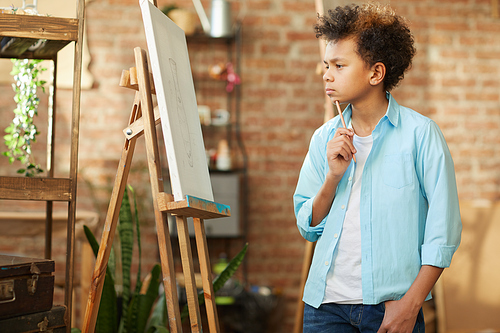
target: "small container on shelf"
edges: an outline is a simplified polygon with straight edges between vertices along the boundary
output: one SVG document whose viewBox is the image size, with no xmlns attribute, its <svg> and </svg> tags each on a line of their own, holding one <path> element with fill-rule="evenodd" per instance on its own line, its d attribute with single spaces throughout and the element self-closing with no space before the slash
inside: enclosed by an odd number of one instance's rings
<svg viewBox="0 0 500 333">
<path fill-rule="evenodd" d="M 231 155 L 229 147 L 227 140 L 220 140 L 218 146 L 216 164 L 216 169 L 223 171 L 227 171 L 231 170 Z"/>
</svg>

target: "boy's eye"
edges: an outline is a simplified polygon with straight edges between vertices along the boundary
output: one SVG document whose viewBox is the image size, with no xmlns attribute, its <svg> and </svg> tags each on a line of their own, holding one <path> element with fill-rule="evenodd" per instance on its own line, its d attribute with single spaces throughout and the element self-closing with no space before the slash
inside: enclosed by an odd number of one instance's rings
<svg viewBox="0 0 500 333">
<path fill-rule="evenodd" d="M 339 64 L 336 64 L 336 67 L 339 69 L 343 68 L 343 65 Z"/>
</svg>

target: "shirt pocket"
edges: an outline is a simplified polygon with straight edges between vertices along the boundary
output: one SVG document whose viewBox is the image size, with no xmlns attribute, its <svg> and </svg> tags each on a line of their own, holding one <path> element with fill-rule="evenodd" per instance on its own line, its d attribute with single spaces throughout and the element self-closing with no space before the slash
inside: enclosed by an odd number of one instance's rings
<svg viewBox="0 0 500 333">
<path fill-rule="evenodd" d="M 413 173 L 414 175 L 413 161 L 410 154 L 393 154 L 391 155 L 385 155 L 383 165 L 383 180 L 385 185 L 398 189 L 402 188 L 409 185 L 413 183 Z"/>
</svg>

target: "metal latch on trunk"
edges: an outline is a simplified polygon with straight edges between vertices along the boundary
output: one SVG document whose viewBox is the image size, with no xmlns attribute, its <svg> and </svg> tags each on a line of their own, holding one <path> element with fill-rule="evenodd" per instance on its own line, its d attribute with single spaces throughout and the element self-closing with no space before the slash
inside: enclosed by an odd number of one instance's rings
<svg viewBox="0 0 500 333">
<path fill-rule="evenodd" d="M 14 288 L 14 280 L 2 280 L 4 281 L 0 281 L 0 304 L 2 303 L 6 303 L 15 301 L 16 298 Z"/>
<path fill-rule="evenodd" d="M 33 275 L 32 278 L 28 279 L 27 282 L 28 293 L 33 296 L 36 292 L 39 275 Z"/>
<path fill-rule="evenodd" d="M 27 282 L 27 286 L 28 292 L 30 295 L 34 295 L 36 293 L 38 278 L 39 280 L 40 269 L 33 263 L 32 262 L 30 269 L 30 273 L 33 274 L 31 279 L 28 279 Z"/>
</svg>

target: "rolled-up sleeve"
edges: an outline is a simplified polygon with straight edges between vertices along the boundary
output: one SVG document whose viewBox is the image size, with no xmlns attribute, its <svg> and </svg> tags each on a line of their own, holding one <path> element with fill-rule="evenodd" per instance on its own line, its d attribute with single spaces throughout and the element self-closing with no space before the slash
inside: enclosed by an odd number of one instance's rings
<svg viewBox="0 0 500 333">
<path fill-rule="evenodd" d="M 325 156 L 320 152 L 326 148 L 326 144 L 320 133 L 322 127 L 316 131 L 311 140 L 310 146 L 301 169 L 295 193 L 293 197 L 295 214 L 299 231 L 305 239 L 312 242 L 317 240 L 323 231 L 325 223 L 325 219 L 317 225 L 313 227 L 310 226 L 312 215 L 312 207 L 315 196 L 318 192 L 324 181 L 324 170 Z"/>
<path fill-rule="evenodd" d="M 421 136 L 419 154 L 416 165 L 422 187 L 423 195 L 427 199 L 428 209 L 424 232 L 424 238 L 421 251 L 422 265 L 430 265 L 443 268 L 447 267 L 451 264 L 451 260 L 460 243 L 462 227 L 460 215 L 459 204 L 453 161 L 449 149 L 439 128 L 434 122 L 430 121 Z"/>
</svg>

